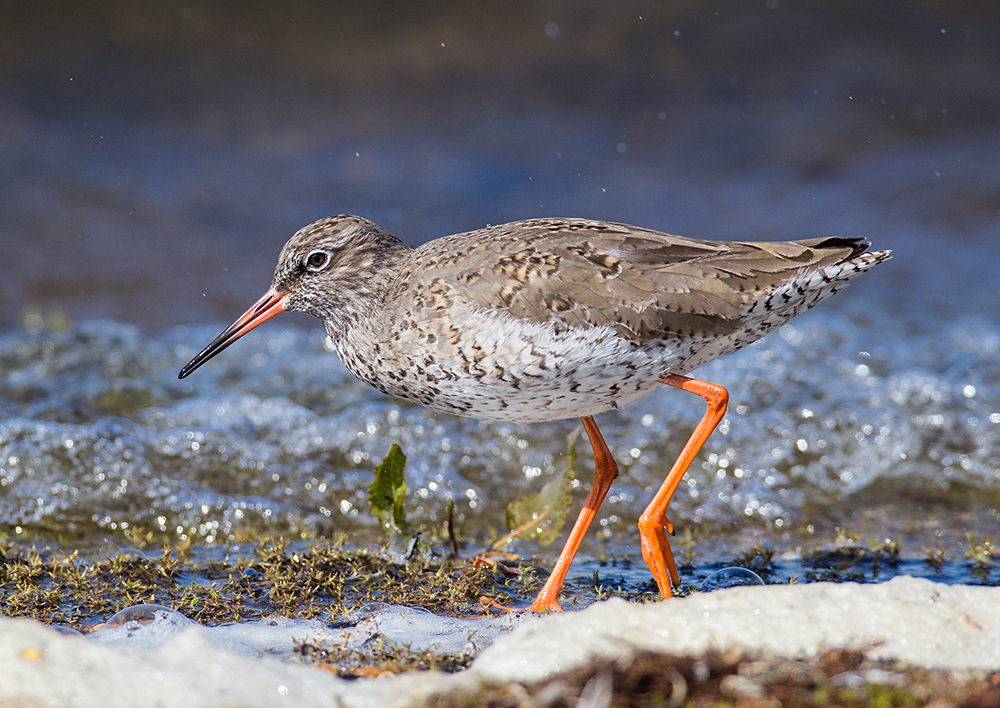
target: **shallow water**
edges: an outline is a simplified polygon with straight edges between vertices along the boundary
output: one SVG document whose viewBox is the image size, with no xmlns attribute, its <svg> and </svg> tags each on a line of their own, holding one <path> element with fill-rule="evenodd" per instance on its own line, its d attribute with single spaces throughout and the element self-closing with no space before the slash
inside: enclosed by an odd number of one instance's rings
<svg viewBox="0 0 1000 708">
<path fill-rule="evenodd" d="M 898 9 L 909 23 L 899 36 L 845 10 L 780 6 L 779 11 L 656 10 L 583 11 L 552 38 L 547 15 L 508 16 L 503 27 L 513 44 L 498 49 L 464 13 L 438 25 L 409 17 L 317 18 L 366 31 L 340 47 L 321 34 L 282 34 L 251 60 L 220 5 L 153 18 L 114 9 L 92 33 L 76 33 L 71 12 L 49 24 L 29 13 L 3 25 L 0 127 L 0 226 L 6 251 L 0 267 L 0 522 L 14 535 L 125 545 L 128 530 L 207 545 L 263 532 L 312 538 L 346 530 L 357 545 L 380 540 L 365 500 L 372 468 L 396 441 L 409 456 L 410 517 L 432 537 L 454 499 L 464 551 L 471 554 L 505 531 L 505 505 L 561 471 L 573 420 L 527 427 L 457 419 L 387 399 L 348 376 L 316 323 L 290 316 L 268 324 L 182 382 L 176 371 L 265 290 L 279 247 L 296 227 L 332 212 L 368 215 L 409 242 L 511 219 L 555 214 L 607 218 L 702 238 L 787 239 L 837 234 L 866 236 L 895 257 L 767 339 L 696 373 L 731 390 L 731 411 L 695 463 L 671 506 L 671 518 L 692 550 L 691 583 L 758 542 L 788 553 L 825 544 L 845 525 L 871 542 L 898 541 L 914 564 L 936 545 L 950 554 L 945 579 L 983 581 L 963 559 L 973 537 L 1000 537 L 1000 182 L 992 28 L 964 10 Z M 622 469 L 573 577 L 583 580 L 604 569 L 598 558 L 638 558 L 636 519 L 702 412 L 699 398 L 664 389 L 598 421 Z M 590 451 L 581 443 L 576 502 L 589 486 Z M 512 550 L 551 562 L 556 550 L 521 541 Z M 250 38 L 273 20 L 261 11 L 245 17 Z M 649 580 L 641 563 L 632 563 L 629 583 Z M 44 51 L 59 36 L 81 37 L 58 51 Z"/>
<path fill-rule="evenodd" d="M 448 500 L 455 500 L 459 532 L 471 552 L 504 530 L 505 503 L 538 488 L 565 463 L 566 437 L 575 421 L 526 426 L 465 420 L 387 399 L 349 376 L 320 332 L 267 326 L 184 382 L 175 373 L 215 330 L 182 327 L 152 338 L 128 326 L 108 322 L 77 325 L 67 334 L 12 332 L 0 338 L 6 416 L 0 425 L 4 521 L 26 532 L 79 535 L 156 530 L 173 539 L 212 543 L 262 532 L 312 536 L 348 531 L 361 541 L 372 540 L 376 522 L 366 509 L 372 469 L 394 441 L 408 454 L 409 516 L 431 536 L 444 522 Z M 878 316 L 818 311 L 737 354 L 704 367 L 700 374 L 731 389 L 731 411 L 693 467 L 670 507 L 674 523 L 704 541 L 707 562 L 757 542 L 782 548 L 823 543 L 834 525 L 902 542 L 904 549 L 919 554 L 924 546 L 961 544 L 966 533 L 994 535 L 1000 476 L 996 463 L 1000 449 L 999 327 L 982 320 L 963 320 L 938 332 L 901 337 L 871 324 Z M 587 548 L 592 553 L 637 554 L 636 519 L 702 412 L 697 400 L 666 388 L 600 420 L 607 440 L 622 469 Z M 582 442 L 577 476 L 587 484 L 589 451 Z M 536 544 L 520 543 L 518 552 L 537 553 Z"/>
</svg>

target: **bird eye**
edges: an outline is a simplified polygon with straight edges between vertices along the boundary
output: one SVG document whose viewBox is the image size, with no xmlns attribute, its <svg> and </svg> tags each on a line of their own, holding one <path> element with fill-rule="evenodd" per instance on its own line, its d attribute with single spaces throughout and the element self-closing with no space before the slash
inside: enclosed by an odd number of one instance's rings
<svg viewBox="0 0 1000 708">
<path fill-rule="evenodd" d="M 319 271 L 326 267 L 330 261 L 330 255 L 328 252 L 321 250 L 315 250 L 307 255 L 305 262 L 308 269 L 314 271 Z"/>
</svg>

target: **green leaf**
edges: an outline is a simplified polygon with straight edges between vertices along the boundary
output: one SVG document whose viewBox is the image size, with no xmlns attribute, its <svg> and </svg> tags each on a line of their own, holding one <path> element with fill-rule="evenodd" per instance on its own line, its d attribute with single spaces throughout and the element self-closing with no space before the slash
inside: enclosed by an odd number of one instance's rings
<svg viewBox="0 0 1000 708">
<path fill-rule="evenodd" d="M 565 468 L 562 474 L 545 484 L 538 493 L 529 494 L 510 503 L 507 507 L 506 521 L 510 532 L 492 545 L 494 549 L 499 548 L 515 538 L 538 540 L 541 546 L 549 545 L 558 537 L 563 527 L 572 503 L 572 491 L 575 478 L 575 463 L 577 456 L 575 448 L 575 442 L 580 429 L 576 428 L 567 438 L 568 445 Z"/>
<path fill-rule="evenodd" d="M 368 497 L 372 514 L 376 517 L 392 542 L 402 539 L 410 539 L 415 534 L 406 517 L 403 503 L 408 488 L 404 478 L 404 470 L 406 462 L 406 456 L 397 444 L 393 444 L 384 459 L 375 469 L 375 478 L 369 487 Z"/>
</svg>

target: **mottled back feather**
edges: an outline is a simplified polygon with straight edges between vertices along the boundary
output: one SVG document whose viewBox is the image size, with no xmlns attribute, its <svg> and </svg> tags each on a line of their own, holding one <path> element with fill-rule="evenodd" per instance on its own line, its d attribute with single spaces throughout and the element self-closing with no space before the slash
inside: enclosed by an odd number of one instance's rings
<svg viewBox="0 0 1000 708">
<path fill-rule="evenodd" d="M 620 336 L 640 345 L 656 340 L 682 337 L 711 338 L 734 332 L 747 305 L 787 282 L 798 273 L 842 262 L 862 253 L 869 245 L 861 239 L 828 238 L 789 242 L 744 243 L 701 241 L 615 223 L 572 219 L 532 219 L 438 239 L 413 250 L 390 294 L 389 301 L 408 302 L 419 292 L 431 308 L 466 302 L 485 308 L 502 310 L 517 318 L 551 325 L 558 331 L 582 326 L 612 326 Z"/>
</svg>

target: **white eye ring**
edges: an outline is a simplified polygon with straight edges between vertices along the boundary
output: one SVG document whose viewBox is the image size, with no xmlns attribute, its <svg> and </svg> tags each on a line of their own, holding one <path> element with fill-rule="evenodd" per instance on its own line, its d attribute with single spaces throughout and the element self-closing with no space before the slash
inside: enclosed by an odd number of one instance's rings
<svg viewBox="0 0 1000 708">
<path fill-rule="evenodd" d="M 321 271 L 327 267 L 331 261 L 331 257 L 330 253 L 324 250 L 318 249 L 309 253 L 304 260 L 305 265 L 308 270 L 315 272 Z"/>
</svg>

